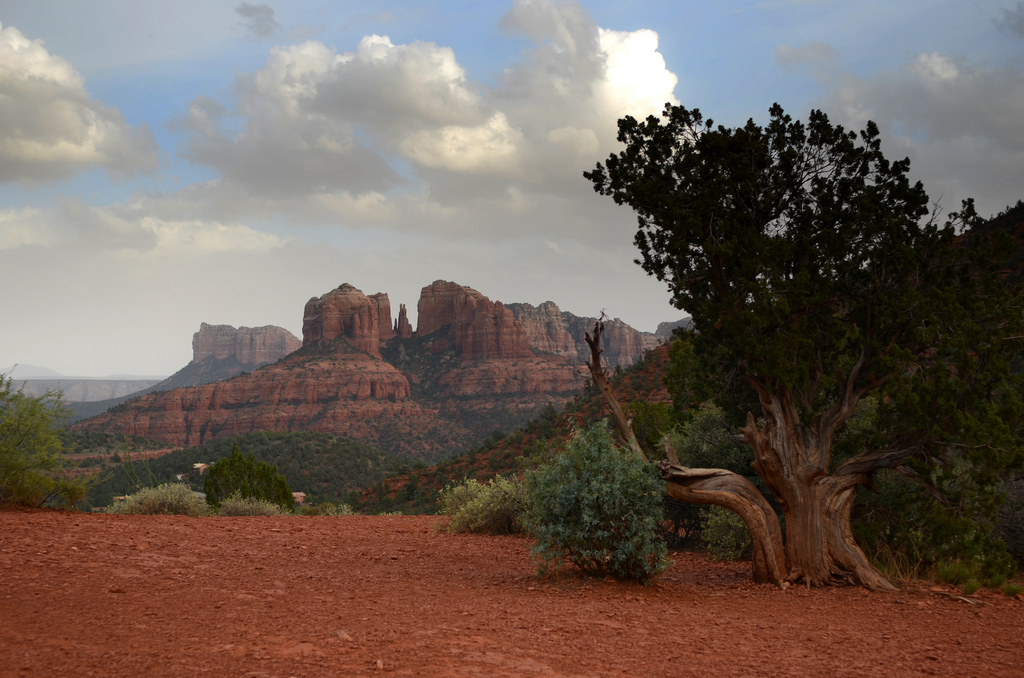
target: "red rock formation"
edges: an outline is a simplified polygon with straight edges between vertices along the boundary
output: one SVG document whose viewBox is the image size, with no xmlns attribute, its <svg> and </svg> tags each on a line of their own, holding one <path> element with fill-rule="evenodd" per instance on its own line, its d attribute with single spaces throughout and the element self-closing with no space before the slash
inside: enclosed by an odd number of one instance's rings
<svg viewBox="0 0 1024 678">
<path fill-rule="evenodd" d="M 259 430 L 278 431 L 303 430 L 326 431 L 342 434 L 360 434 L 372 441 L 378 436 L 370 430 L 384 417 L 406 417 L 415 422 L 431 415 L 423 407 L 408 400 L 410 395 L 409 381 L 396 368 L 381 360 L 359 352 L 344 354 L 335 352 L 328 356 L 304 355 L 300 352 L 271 365 L 230 380 L 146 395 L 80 424 L 81 428 L 138 434 L 175 445 L 192 446 L 217 438 Z"/>
<path fill-rule="evenodd" d="M 474 289 L 445 281 L 436 281 L 422 290 L 418 305 L 417 336 L 422 337 L 449 326 L 453 329 L 456 354 L 464 360 L 526 358 L 533 356 L 523 327 L 500 302 L 492 302 Z"/>
<path fill-rule="evenodd" d="M 554 302 L 548 301 L 536 307 L 526 303 L 508 304 L 507 307 L 512 311 L 515 318 L 523 325 L 530 346 L 541 351 L 574 358 L 578 357 L 577 343 L 570 334 L 562 312 Z"/>
<path fill-rule="evenodd" d="M 211 325 L 203 322 L 199 331 L 193 335 L 193 362 L 197 363 L 207 358 L 212 357 L 218 360 L 233 358 L 243 365 L 259 365 L 276 361 L 296 350 L 302 345 L 299 339 L 285 329 L 277 326 L 266 326 L 254 328 L 245 327 L 235 328 L 229 325 Z"/>
<path fill-rule="evenodd" d="M 413 330 L 407 316 L 407 310 L 405 304 L 400 304 L 399 316 L 395 323 L 393 331 L 393 335 L 403 339 L 411 339 L 413 336 Z"/>
<path fill-rule="evenodd" d="M 368 297 L 377 303 L 378 313 L 378 326 L 381 341 L 390 339 L 395 335 L 392 326 L 390 301 L 387 293 L 376 293 Z"/>
<path fill-rule="evenodd" d="M 319 342 L 342 336 L 349 340 L 356 348 L 374 356 L 380 356 L 380 329 L 379 324 L 380 314 L 377 299 L 365 295 L 350 284 L 345 283 L 334 290 L 318 298 L 311 298 L 305 306 L 303 324 L 303 347 Z M 388 303 L 388 326 L 390 329 L 390 307 Z"/>
</svg>

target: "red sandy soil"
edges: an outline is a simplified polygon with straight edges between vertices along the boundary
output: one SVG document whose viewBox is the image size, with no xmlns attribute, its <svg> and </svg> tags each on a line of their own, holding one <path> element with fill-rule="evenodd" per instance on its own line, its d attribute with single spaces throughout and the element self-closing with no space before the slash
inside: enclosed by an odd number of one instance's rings
<svg viewBox="0 0 1024 678">
<path fill-rule="evenodd" d="M 751 583 L 748 564 L 719 564 L 689 553 L 675 554 L 676 564 L 649 588 L 570 574 L 538 581 L 526 538 L 434 533 L 436 518 L 419 516 L 227 518 L 135 517 L 44 511 L 0 511 L 0 676 L 375 676 L 385 674 L 431 676 L 909 676 L 1024 676 L 1024 602 L 990 591 L 962 597 L 952 589 L 923 584 L 884 594 L 853 588 L 779 590 Z"/>
</svg>

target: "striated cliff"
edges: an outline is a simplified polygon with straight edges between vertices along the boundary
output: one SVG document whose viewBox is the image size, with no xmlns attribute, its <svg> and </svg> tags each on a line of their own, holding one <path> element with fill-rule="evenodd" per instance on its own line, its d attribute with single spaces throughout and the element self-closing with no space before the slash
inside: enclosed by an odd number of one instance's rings
<svg viewBox="0 0 1024 678">
<path fill-rule="evenodd" d="M 531 346 L 541 351 L 576 358 L 581 361 L 589 361 L 589 349 L 584 340 L 585 333 L 593 330 L 598 318 L 577 316 L 571 313 L 562 311 L 553 302 L 547 301 L 536 307 L 523 303 L 508 304 L 508 308 L 523 326 Z M 605 319 L 605 329 L 602 337 L 603 357 L 609 367 L 633 365 L 649 348 L 657 345 L 657 339 L 651 335 L 642 333 L 617 319 Z"/>
<path fill-rule="evenodd" d="M 198 363 L 208 358 L 219 360 L 233 359 L 239 364 L 245 366 L 255 366 L 277 361 L 300 347 L 301 341 L 284 328 L 273 326 L 235 328 L 229 325 L 211 325 L 204 322 L 197 333 L 193 334 L 193 362 Z"/>
<path fill-rule="evenodd" d="M 422 289 L 418 305 L 417 336 L 423 337 L 444 329 L 449 330 L 453 336 L 455 353 L 464 360 L 526 358 L 534 356 L 521 323 L 517 322 L 511 311 L 500 302 L 493 302 L 476 290 L 456 283 L 438 280 Z"/>
</svg>

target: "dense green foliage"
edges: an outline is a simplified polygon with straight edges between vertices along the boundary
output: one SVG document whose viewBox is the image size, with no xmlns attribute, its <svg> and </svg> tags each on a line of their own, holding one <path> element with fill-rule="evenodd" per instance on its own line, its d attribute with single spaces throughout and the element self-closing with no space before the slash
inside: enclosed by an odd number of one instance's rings
<svg viewBox="0 0 1024 678">
<path fill-rule="evenodd" d="M 750 555 L 751 539 L 748 531 L 743 522 L 737 514 L 720 506 L 710 506 L 701 510 L 701 540 L 710 556 L 717 560 L 734 561 Z"/>
<path fill-rule="evenodd" d="M 529 508 L 525 521 L 528 530 L 538 541 L 532 552 L 540 559 L 542 572 L 549 566 L 559 567 L 566 558 L 584 572 L 646 583 L 668 566 L 665 543 L 658 537 L 658 526 L 662 519 L 662 483 L 654 467 L 615 445 L 607 426 L 601 423 L 578 432 L 569 443 L 565 451 L 554 456 L 549 462 L 525 474 Z"/>
<path fill-rule="evenodd" d="M 109 504 L 112 496 L 124 495 L 136 491 L 135 478 L 143 479 L 149 484 L 174 481 L 177 474 L 189 473 L 189 481 L 197 491 L 202 489 L 202 479 L 192 467 L 197 463 L 211 464 L 229 455 L 235 443 L 260 460 L 276 466 L 293 489 L 307 493 L 307 500 L 318 503 L 346 501 L 353 503 L 353 492 L 376 483 L 383 477 L 409 467 L 409 462 L 365 444 L 326 433 L 302 432 L 258 432 L 214 441 L 201 446 L 179 450 L 153 459 L 145 459 L 145 453 L 133 453 L 131 462 L 114 469 L 90 494 L 91 505 L 101 506 Z"/>
<path fill-rule="evenodd" d="M 204 487 L 207 503 L 214 507 L 218 507 L 230 497 L 275 503 L 284 509 L 290 511 L 294 508 L 294 498 L 284 476 L 278 473 L 276 466 L 255 459 L 252 453 L 243 455 L 236 443 L 228 456 L 215 462 L 207 471 Z"/>
<path fill-rule="evenodd" d="M 0 373 L 0 503 L 13 503 L 38 507 L 49 502 L 63 503 L 73 507 L 85 498 L 93 479 L 87 476 L 74 477 L 69 474 L 69 465 L 61 454 L 63 446 L 60 433 L 66 414 L 60 392 L 52 391 L 40 397 L 27 396 L 21 389 L 13 390 L 11 378 Z"/>
<path fill-rule="evenodd" d="M 441 514 L 450 517 L 445 529 L 451 532 L 464 532 L 494 534 L 515 534 L 523 531 L 522 517 L 527 507 L 527 499 L 524 486 L 519 480 L 497 476 L 483 484 L 474 479 L 469 479 L 460 484 L 447 486 L 440 493 L 438 503 Z"/>
<path fill-rule="evenodd" d="M 116 501 L 107 509 L 108 513 L 131 515 L 183 515 L 195 517 L 208 515 L 208 505 L 187 485 L 180 483 L 166 483 L 155 487 L 144 488 L 122 500 Z"/>
</svg>

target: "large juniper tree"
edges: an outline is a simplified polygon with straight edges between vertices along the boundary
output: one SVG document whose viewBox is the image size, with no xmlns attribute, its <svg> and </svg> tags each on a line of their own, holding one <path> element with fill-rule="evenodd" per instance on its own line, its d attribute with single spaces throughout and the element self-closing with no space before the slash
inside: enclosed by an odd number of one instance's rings
<svg viewBox="0 0 1024 678">
<path fill-rule="evenodd" d="M 878 129 L 872 122 L 859 135 L 831 124 L 824 113 L 813 110 L 806 124 L 793 120 L 776 104 L 766 126 L 716 127 L 697 110 L 668 105 L 661 118 L 621 119 L 618 134 L 626 149 L 585 174 L 598 192 L 635 209 L 640 223 L 635 239 L 643 269 L 668 284 L 674 305 L 692 314 L 695 327 L 694 349 L 710 373 L 745 391 L 750 407 L 740 431 L 752 450 L 752 465 L 784 513 L 786 537 L 768 500 L 746 478 L 722 469 L 691 469 L 669 460 L 660 465 L 670 496 L 685 501 L 723 505 L 742 515 L 754 538 L 754 576 L 763 581 L 822 584 L 841 579 L 883 589 L 891 585 L 869 562 L 851 535 L 850 514 L 857 486 L 868 482 L 877 469 L 916 466 L 920 472 L 954 454 L 988 477 L 1022 460 L 1017 427 L 1021 406 L 1008 361 L 1020 347 L 1022 316 L 1018 298 L 999 281 L 998 261 L 1007 244 L 955 236 L 977 218 L 969 201 L 943 225 L 938 224 L 922 185 L 908 181 L 909 159 L 891 163 L 881 152 Z M 832 442 L 864 397 L 879 393 L 878 431 L 860 453 L 839 463 L 832 458 Z"/>
</svg>

